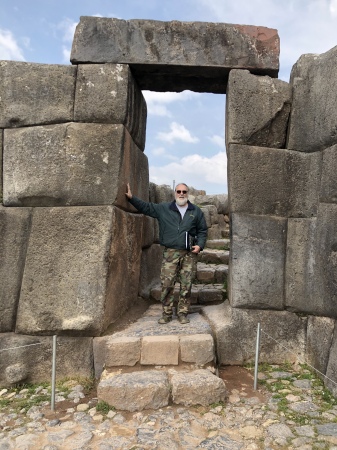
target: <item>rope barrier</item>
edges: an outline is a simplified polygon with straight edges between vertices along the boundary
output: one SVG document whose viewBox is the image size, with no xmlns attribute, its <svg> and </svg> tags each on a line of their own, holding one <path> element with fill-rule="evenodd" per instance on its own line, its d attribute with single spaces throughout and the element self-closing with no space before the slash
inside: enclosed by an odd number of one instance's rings
<svg viewBox="0 0 337 450">
<path fill-rule="evenodd" d="M 36 343 L 32 344 L 29 344 L 21 346 L 13 347 L 11 348 L 1 349 L 0 352 L 11 350 L 16 350 L 14 349 L 29 347 L 31 346 L 42 345 L 42 343 Z"/>
<path fill-rule="evenodd" d="M 55 390 L 56 380 L 56 344 L 57 336 L 55 335 L 53 336 L 52 349 L 52 377 L 51 386 L 52 390 L 51 395 L 51 409 L 54 413 L 55 409 L 55 396 L 56 388 Z M 42 345 L 41 341 L 38 343 L 28 344 L 26 345 L 2 349 L 0 351 L 1 352 L 23 348 L 29 347 L 31 346 Z"/>
<path fill-rule="evenodd" d="M 279 345 L 285 349 L 290 353 L 294 355 L 302 364 L 306 364 L 309 367 L 315 371 L 334 384 L 337 385 L 337 382 L 336 382 L 328 377 L 313 366 L 304 360 L 304 361 L 295 353 L 279 342 L 267 333 L 261 328 L 260 331 L 271 339 Z"/>
</svg>

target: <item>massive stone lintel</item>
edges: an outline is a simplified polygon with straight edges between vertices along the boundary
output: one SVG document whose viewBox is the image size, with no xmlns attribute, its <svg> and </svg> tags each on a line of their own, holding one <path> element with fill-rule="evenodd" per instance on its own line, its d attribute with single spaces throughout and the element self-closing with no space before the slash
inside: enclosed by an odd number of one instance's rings
<svg viewBox="0 0 337 450">
<path fill-rule="evenodd" d="M 146 200 L 148 196 L 148 164 L 146 155 L 135 145 L 129 133 L 123 125 L 80 123 L 70 123 L 5 130 L 4 135 L 3 169 L 4 173 L 4 206 L 42 206 L 117 205 L 125 209 L 132 210 L 125 196 L 126 184 L 130 181 L 134 194 Z"/>
<path fill-rule="evenodd" d="M 0 205 L 0 302 L 0 332 L 14 331 L 17 306 L 19 299 L 22 278 L 29 235 L 30 228 L 31 208 L 6 208 Z"/>
<path fill-rule="evenodd" d="M 279 39 L 277 30 L 264 27 L 218 23 L 196 22 L 165 22 L 150 20 L 122 20 L 111 18 L 90 17 L 82 16 L 76 29 L 71 54 L 71 63 L 97 63 L 108 62 L 129 64 L 140 88 L 158 91 L 181 91 L 186 89 L 202 92 L 225 93 L 230 69 L 246 69 L 255 74 L 277 77 L 279 68 Z"/>
<path fill-rule="evenodd" d="M 124 212 L 120 209 L 111 206 L 34 208 L 32 224 L 17 314 L 16 332 L 23 334 L 65 334 L 75 336 L 96 336 L 101 334 L 109 324 L 117 319 L 137 299 L 140 265 L 142 234 L 142 216 Z"/>
<path fill-rule="evenodd" d="M 0 61 L 0 127 L 14 127 L 72 121 L 74 102 L 76 74 L 77 68 L 66 65 L 53 65 L 21 62 L 9 61 Z"/>
<path fill-rule="evenodd" d="M 280 148 L 285 148 L 287 128 L 291 105 L 291 90 L 289 84 L 281 80 L 271 78 L 267 76 L 259 76 L 253 75 L 246 70 L 232 70 L 230 73 L 227 91 L 226 110 L 226 145 L 228 149 L 229 144 L 234 143 L 263 147 Z"/>
<path fill-rule="evenodd" d="M 290 81 L 293 91 L 293 101 L 290 119 L 287 148 L 299 151 L 306 152 L 312 152 L 329 147 L 337 143 L 337 129 L 336 125 L 337 119 L 336 97 L 332 93 L 336 92 L 337 88 L 337 66 L 336 62 L 337 52 L 337 45 L 325 53 L 319 55 L 315 54 L 310 54 L 302 55 L 293 67 L 291 74 Z"/>
<path fill-rule="evenodd" d="M 256 147 L 237 144 L 230 144 L 228 151 L 228 165 L 229 169 L 228 186 L 231 212 L 267 215 L 275 215 L 285 217 L 311 217 L 317 215 L 320 185 L 321 163 L 322 156 L 320 152 L 309 154 L 281 149 L 262 147 Z"/>
</svg>

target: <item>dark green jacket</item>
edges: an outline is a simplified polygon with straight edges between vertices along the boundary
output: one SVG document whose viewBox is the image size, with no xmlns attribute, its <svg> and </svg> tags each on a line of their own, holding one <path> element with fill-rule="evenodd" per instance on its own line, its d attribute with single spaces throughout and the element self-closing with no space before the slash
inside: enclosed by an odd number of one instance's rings
<svg viewBox="0 0 337 450">
<path fill-rule="evenodd" d="M 134 196 L 129 201 L 139 212 L 157 219 L 159 223 L 159 232 L 160 244 L 166 247 L 176 249 L 184 249 L 188 248 L 188 234 L 196 239 L 195 245 L 200 246 L 203 250 L 207 236 L 207 227 L 204 215 L 200 208 L 188 201 L 188 207 L 182 219 L 175 202 L 148 203 Z"/>
</svg>

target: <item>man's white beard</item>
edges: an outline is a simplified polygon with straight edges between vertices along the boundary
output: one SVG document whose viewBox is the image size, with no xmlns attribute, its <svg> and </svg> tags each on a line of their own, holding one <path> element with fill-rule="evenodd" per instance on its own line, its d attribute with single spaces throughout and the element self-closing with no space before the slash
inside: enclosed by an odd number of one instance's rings
<svg viewBox="0 0 337 450">
<path fill-rule="evenodd" d="M 179 206 L 183 206 L 187 204 L 188 199 L 186 198 L 176 198 L 176 202 Z"/>
</svg>

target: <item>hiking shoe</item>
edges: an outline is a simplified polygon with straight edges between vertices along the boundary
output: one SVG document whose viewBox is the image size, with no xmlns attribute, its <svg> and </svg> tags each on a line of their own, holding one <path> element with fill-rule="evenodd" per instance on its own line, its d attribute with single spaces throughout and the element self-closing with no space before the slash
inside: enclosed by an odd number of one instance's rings
<svg viewBox="0 0 337 450">
<path fill-rule="evenodd" d="M 178 320 L 181 324 L 185 324 L 190 323 L 190 321 L 185 314 L 182 314 L 178 315 Z"/>
<path fill-rule="evenodd" d="M 158 321 L 159 324 L 164 324 L 168 323 L 172 320 L 172 316 L 168 316 L 164 314 L 163 314 L 161 318 Z"/>
</svg>

